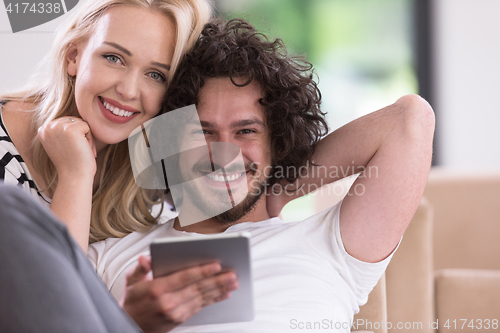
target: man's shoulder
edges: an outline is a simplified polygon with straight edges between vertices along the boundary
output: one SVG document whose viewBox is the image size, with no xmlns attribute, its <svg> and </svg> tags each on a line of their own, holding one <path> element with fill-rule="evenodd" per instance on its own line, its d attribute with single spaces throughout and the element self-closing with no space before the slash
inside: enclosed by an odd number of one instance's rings
<svg viewBox="0 0 500 333">
<path fill-rule="evenodd" d="M 315 223 L 331 223 L 336 222 L 338 223 L 340 216 L 340 210 L 342 202 L 342 200 L 336 204 L 323 210 L 318 212 L 311 216 L 301 221 L 298 222 L 300 223 L 304 223 L 308 224 Z"/>
<path fill-rule="evenodd" d="M 279 218 L 273 218 L 257 222 L 250 222 L 242 223 L 231 228 L 227 231 L 234 232 L 248 231 L 253 235 L 260 235 L 265 234 L 269 235 L 274 234 L 283 236 L 283 235 L 295 232 L 307 237 L 313 232 L 318 232 L 322 233 L 327 232 L 334 233 L 338 226 L 340 206 L 341 202 L 302 220 L 293 221 L 285 221 Z"/>
<path fill-rule="evenodd" d="M 174 218 L 162 224 L 154 226 L 149 230 L 142 232 L 133 232 L 122 238 L 111 238 L 98 242 L 89 245 L 88 256 L 92 261 L 97 262 L 104 257 L 113 260 L 120 256 L 129 256 L 130 253 L 141 252 L 148 250 L 150 244 L 155 238 L 169 237 L 173 228 L 173 224 Z"/>
</svg>

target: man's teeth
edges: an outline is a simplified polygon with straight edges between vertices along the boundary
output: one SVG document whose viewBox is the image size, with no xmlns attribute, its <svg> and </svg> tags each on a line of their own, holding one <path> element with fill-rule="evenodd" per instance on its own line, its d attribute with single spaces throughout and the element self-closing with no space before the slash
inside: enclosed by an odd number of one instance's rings
<svg viewBox="0 0 500 333">
<path fill-rule="evenodd" d="M 110 110 L 112 113 L 118 116 L 125 117 L 129 117 L 134 114 L 133 113 L 133 112 L 123 110 L 113 106 L 101 99 L 102 103 L 106 109 Z"/>
<path fill-rule="evenodd" d="M 225 182 L 224 176 L 221 174 L 216 174 L 210 173 L 205 175 L 207 176 L 210 180 L 218 182 Z M 237 173 L 239 174 L 227 175 L 226 177 L 228 182 L 229 181 L 233 181 L 240 178 L 244 173 Z"/>
</svg>

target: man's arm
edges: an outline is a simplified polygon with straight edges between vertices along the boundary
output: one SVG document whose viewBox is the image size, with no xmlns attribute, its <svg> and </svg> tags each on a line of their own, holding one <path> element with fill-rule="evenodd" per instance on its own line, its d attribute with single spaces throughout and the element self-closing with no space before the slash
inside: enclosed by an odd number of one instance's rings
<svg viewBox="0 0 500 333">
<path fill-rule="evenodd" d="M 299 179 L 298 183 L 301 188 L 295 195 L 281 195 L 281 205 L 306 193 L 311 188 L 310 184 L 321 186 L 358 172 L 363 171 L 355 182 L 343 202 L 340 214 L 340 228 L 344 245 L 348 253 L 359 260 L 370 262 L 377 262 L 388 256 L 398 243 L 418 206 L 426 183 L 432 156 L 432 144 L 434 129 L 434 114 L 429 104 L 418 95 L 407 95 L 388 107 L 359 118 L 340 128 L 320 141 L 311 161 L 316 164 L 314 177 L 308 176 Z"/>
</svg>

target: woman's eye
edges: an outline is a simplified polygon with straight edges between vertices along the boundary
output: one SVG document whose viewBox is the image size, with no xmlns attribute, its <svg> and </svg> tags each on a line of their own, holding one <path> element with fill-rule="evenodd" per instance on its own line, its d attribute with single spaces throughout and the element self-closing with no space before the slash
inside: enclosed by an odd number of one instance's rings
<svg viewBox="0 0 500 333">
<path fill-rule="evenodd" d="M 105 55 L 102 57 L 106 58 L 109 62 L 114 63 L 120 63 L 121 61 L 121 60 L 118 56 L 112 55 Z"/>
<path fill-rule="evenodd" d="M 166 78 L 161 74 L 157 72 L 152 72 L 148 74 L 154 81 L 161 82 L 166 82 Z"/>
</svg>

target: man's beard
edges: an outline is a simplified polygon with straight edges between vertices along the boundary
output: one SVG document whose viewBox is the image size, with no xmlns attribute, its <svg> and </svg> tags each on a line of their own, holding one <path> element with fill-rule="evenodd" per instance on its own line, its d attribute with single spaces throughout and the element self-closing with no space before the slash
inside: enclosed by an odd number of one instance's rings
<svg viewBox="0 0 500 333">
<path fill-rule="evenodd" d="M 220 212 L 220 206 L 224 205 L 227 206 L 228 192 L 221 190 L 219 199 L 216 194 L 207 195 L 207 193 L 201 193 L 196 185 L 188 183 L 184 183 L 184 195 L 189 196 L 191 201 L 205 214 L 213 219 L 217 223 L 221 225 L 228 225 L 240 219 L 250 212 L 255 206 L 257 202 L 266 190 L 266 181 L 255 180 L 251 187 L 252 189 L 241 202 L 232 208 L 221 213 Z"/>
<path fill-rule="evenodd" d="M 227 225 L 232 223 L 240 219 L 249 213 L 253 209 L 255 208 L 257 202 L 260 198 L 266 189 L 266 185 L 264 182 L 258 181 L 259 187 L 255 192 L 248 193 L 244 200 L 233 208 L 218 215 L 213 217 L 213 220 L 220 225 Z"/>
</svg>

